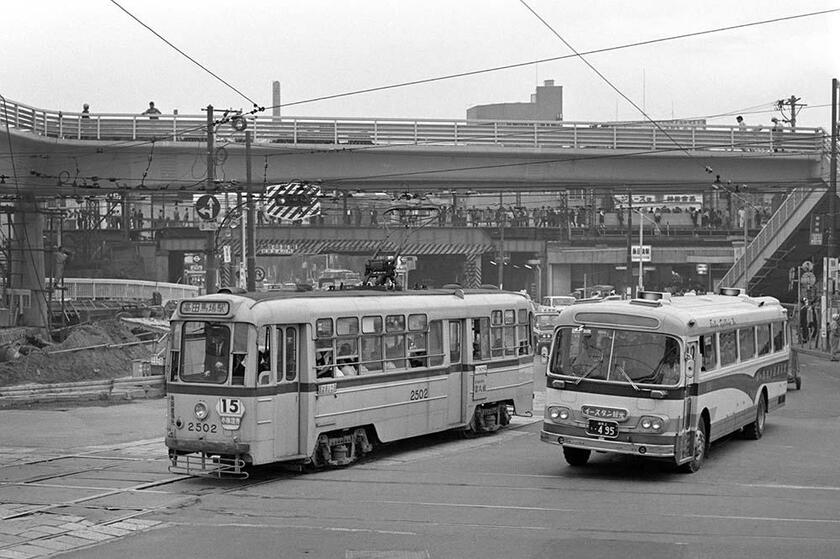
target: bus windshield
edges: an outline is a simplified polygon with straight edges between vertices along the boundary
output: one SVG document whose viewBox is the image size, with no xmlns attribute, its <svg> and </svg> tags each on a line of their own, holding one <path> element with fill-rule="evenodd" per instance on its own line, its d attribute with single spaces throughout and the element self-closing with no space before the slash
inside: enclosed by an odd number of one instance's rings
<svg viewBox="0 0 840 559">
<path fill-rule="evenodd" d="M 658 333 L 618 330 L 607 328 L 583 327 L 577 328 L 565 327 L 560 329 L 549 367 L 549 374 L 600 380 L 633 385 L 640 384 L 675 385 L 680 381 L 681 361 L 680 343 L 677 338 Z"/>
</svg>

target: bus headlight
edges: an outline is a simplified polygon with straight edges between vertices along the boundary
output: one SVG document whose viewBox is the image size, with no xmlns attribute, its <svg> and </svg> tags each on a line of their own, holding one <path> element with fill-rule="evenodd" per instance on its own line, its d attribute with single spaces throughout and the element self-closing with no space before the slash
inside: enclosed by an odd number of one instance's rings
<svg viewBox="0 0 840 559">
<path fill-rule="evenodd" d="M 571 413 L 569 409 L 565 407 L 554 406 L 550 406 L 547 410 L 547 414 L 550 419 L 556 421 L 558 420 L 563 421 L 567 420 L 571 417 Z"/>
<path fill-rule="evenodd" d="M 651 431 L 656 432 L 662 432 L 665 422 L 662 417 L 652 416 L 642 416 L 640 419 L 639 424 L 642 429 Z"/>
<path fill-rule="evenodd" d="M 206 403 L 202 401 L 200 401 L 194 405 L 194 413 L 195 417 L 199 420 L 203 420 L 207 417 L 209 412 Z"/>
</svg>

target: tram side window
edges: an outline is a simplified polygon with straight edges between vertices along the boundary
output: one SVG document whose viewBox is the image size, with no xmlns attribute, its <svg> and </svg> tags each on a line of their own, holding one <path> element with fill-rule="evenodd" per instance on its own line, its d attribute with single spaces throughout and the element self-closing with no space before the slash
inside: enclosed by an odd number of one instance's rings
<svg viewBox="0 0 840 559">
<path fill-rule="evenodd" d="M 285 375 L 287 381 L 292 381 L 296 379 L 298 367 L 297 360 L 298 351 L 297 346 L 297 332 L 295 328 L 290 327 L 286 329 L 285 336 Z M 280 353 L 280 349 L 278 347 L 278 353 Z M 282 371 L 282 369 L 278 369 L 278 371 Z"/>
<path fill-rule="evenodd" d="M 359 325 L 358 317 L 343 317 L 336 320 L 336 333 L 338 337 L 336 343 L 338 350 L 338 355 L 336 363 L 341 374 L 345 376 L 358 375 L 359 359 L 358 343 Z"/>
<path fill-rule="evenodd" d="M 770 353 L 771 347 L 771 335 L 770 324 L 765 324 L 757 326 L 757 337 L 758 355 L 761 356 Z"/>
<path fill-rule="evenodd" d="M 702 370 L 707 371 L 715 369 L 717 365 L 716 342 L 714 334 L 709 334 L 701 337 L 702 357 L 703 357 Z"/>
<path fill-rule="evenodd" d="M 773 351 L 778 352 L 783 350 L 785 346 L 785 330 L 784 323 L 780 322 L 775 322 L 771 324 L 773 339 Z"/>
<path fill-rule="evenodd" d="M 361 324 L 362 333 L 361 344 L 361 353 L 360 374 L 374 373 L 382 371 L 383 366 L 382 359 L 382 345 L 383 321 L 381 316 L 363 316 Z"/>
<path fill-rule="evenodd" d="M 517 327 L 518 351 L 518 355 L 527 355 L 530 353 L 531 337 L 532 328 L 530 326 L 530 322 L 531 314 L 524 309 L 520 309 L 518 313 L 519 323 Z"/>
<path fill-rule="evenodd" d="M 461 325 L 460 321 L 449 321 L 449 353 L 450 363 L 461 363 Z"/>
<path fill-rule="evenodd" d="M 385 322 L 385 330 L 387 335 L 383 337 L 385 353 L 385 370 L 405 368 L 406 364 L 405 358 L 406 354 L 405 327 L 405 319 L 404 315 L 386 315 Z"/>
<path fill-rule="evenodd" d="M 362 374 L 369 373 L 374 373 L 381 372 L 383 367 L 382 358 L 382 338 L 378 335 L 371 335 L 369 336 L 363 336 L 361 340 L 362 358 L 360 369 Z"/>
<path fill-rule="evenodd" d="M 432 321 L 429 325 L 429 366 L 438 366 L 443 364 L 444 360 L 443 335 L 443 325 L 442 321 Z"/>
<path fill-rule="evenodd" d="M 242 323 L 235 323 L 234 328 L 233 352 L 232 385 L 245 385 L 246 363 L 246 359 L 248 352 L 248 333 L 249 325 Z"/>
<path fill-rule="evenodd" d="M 755 357 L 755 336 L 753 327 L 743 328 L 738 330 L 739 338 L 740 360 L 745 361 Z"/>
<path fill-rule="evenodd" d="M 490 355 L 490 320 L 486 317 L 481 318 L 474 318 L 472 321 L 473 357 L 474 361 L 489 359 Z"/>
<path fill-rule="evenodd" d="M 273 369 L 271 365 L 271 327 L 265 326 L 259 329 L 257 345 L 257 385 L 273 384 Z M 281 359 L 278 354 L 278 361 Z M 278 366 L 277 370 L 282 370 Z"/>
<path fill-rule="evenodd" d="M 516 311 L 513 309 L 508 309 L 504 311 L 504 355 L 509 356 L 516 355 Z"/>
<path fill-rule="evenodd" d="M 333 337 L 333 328 L 332 319 L 317 319 L 316 324 L 315 357 L 316 359 L 316 378 L 331 377 L 334 375 L 333 366 L 335 362 L 334 358 Z"/>
<path fill-rule="evenodd" d="M 492 343 L 491 348 L 491 353 L 493 357 L 500 357 L 503 353 L 503 340 L 504 336 L 502 322 L 502 310 L 494 310 L 491 314 L 491 339 Z"/>
<path fill-rule="evenodd" d="M 427 336 L 426 332 L 428 325 L 426 314 L 413 314 L 408 316 L 408 324 L 409 332 L 407 336 L 409 363 L 409 367 L 422 367 L 426 366 L 427 346 Z"/>
<path fill-rule="evenodd" d="M 725 332 L 721 332 L 719 335 L 720 362 L 722 367 L 737 362 L 737 351 L 736 340 L 737 334 L 735 330 Z"/>
</svg>

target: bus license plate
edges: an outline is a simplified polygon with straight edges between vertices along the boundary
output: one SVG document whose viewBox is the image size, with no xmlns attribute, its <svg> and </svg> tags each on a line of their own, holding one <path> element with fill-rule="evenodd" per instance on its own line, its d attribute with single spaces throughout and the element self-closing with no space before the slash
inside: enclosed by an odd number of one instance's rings
<svg viewBox="0 0 840 559">
<path fill-rule="evenodd" d="M 588 423 L 587 434 L 607 438 L 617 438 L 619 433 L 618 424 L 615 422 L 590 419 Z"/>
</svg>

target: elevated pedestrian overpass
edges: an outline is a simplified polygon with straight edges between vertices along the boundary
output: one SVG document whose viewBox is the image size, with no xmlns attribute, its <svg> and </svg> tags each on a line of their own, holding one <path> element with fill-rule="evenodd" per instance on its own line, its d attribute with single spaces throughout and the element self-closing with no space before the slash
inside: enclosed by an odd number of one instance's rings
<svg viewBox="0 0 840 559">
<path fill-rule="evenodd" d="M 663 192 L 677 193 L 709 190 L 717 177 L 722 185 L 747 184 L 756 190 L 775 189 L 791 193 L 764 231 L 753 240 L 742 258 L 723 280 L 729 284 L 745 283 L 757 289 L 791 258 L 797 259 L 802 220 L 824 205 L 828 171 L 826 132 L 818 128 L 775 131 L 770 128 L 661 123 L 490 121 L 422 119 L 376 119 L 246 116 L 250 140 L 225 117 L 212 122 L 214 132 L 209 136 L 207 115 L 161 115 L 157 118 L 124 113 L 88 115 L 37 108 L 5 99 L 0 106 L 0 141 L 9 155 L 0 159 L 0 193 L 37 197 L 116 193 L 174 194 L 205 191 L 210 170 L 216 179 L 211 188 L 219 192 L 261 191 L 263 186 L 297 179 L 322 184 L 322 188 L 343 191 L 482 191 L 518 192 L 594 188 L 636 193 Z M 465 245 L 462 255 L 489 250 L 486 236 L 474 240 L 464 231 L 453 231 L 454 239 L 428 241 L 448 246 Z M 317 228 L 307 228 L 294 243 L 323 241 Z M 625 240 L 614 242 L 619 253 Z"/>
</svg>

